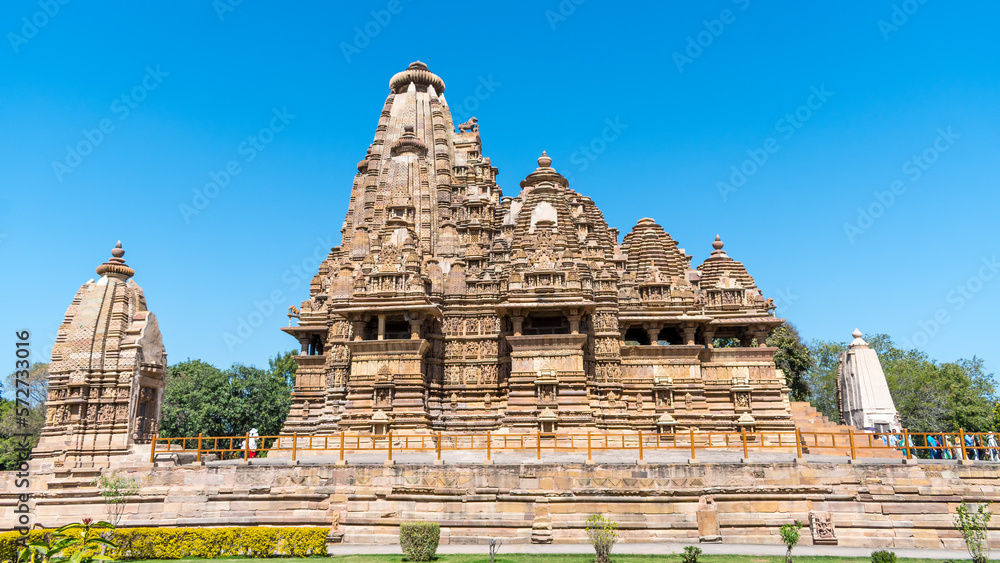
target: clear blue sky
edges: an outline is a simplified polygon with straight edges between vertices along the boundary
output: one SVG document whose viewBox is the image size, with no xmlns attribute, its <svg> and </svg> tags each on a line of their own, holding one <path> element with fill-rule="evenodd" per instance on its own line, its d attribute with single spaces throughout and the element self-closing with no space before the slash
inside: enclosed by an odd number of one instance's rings
<svg viewBox="0 0 1000 563">
<path fill-rule="evenodd" d="M 296 342 L 281 332 L 287 307 L 304 299 L 319 256 L 338 243 L 356 163 L 370 144 L 391 76 L 419 58 L 444 79 L 451 108 L 458 118 L 479 117 L 485 153 L 501 171 L 500 185 L 512 196 L 544 148 L 578 191 L 595 199 L 609 223 L 626 233 L 642 216 L 654 217 L 700 264 L 717 233 L 807 339 L 849 340 L 852 329 L 889 334 L 943 362 L 979 354 L 994 372 L 1000 365 L 996 344 L 1000 291 L 997 163 L 1000 146 L 1000 5 L 994 2 L 875 1 L 824 4 L 719 0 L 699 3 L 544 2 L 246 2 L 223 12 L 224 0 L 153 3 L 9 0 L 0 5 L 0 194 L 1 332 L 12 361 L 15 329 L 32 330 L 37 360 L 44 360 L 69 301 L 119 239 L 160 323 L 171 362 L 197 357 L 223 367 L 237 361 L 259 365 Z M 275 296 L 277 303 L 243 343 L 226 345 L 225 333 L 236 335 L 240 322 Z M 197 202 L 194 195 L 232 160 L 239 169 L 216 197 Z M 256 150 L 243 143 L 273 123 L 281 131 L 265 132 Z M 83 147 L 79 162 L 66 147 Z M 202 206 L 185 217 L 181 205 Z"/>
</svg>

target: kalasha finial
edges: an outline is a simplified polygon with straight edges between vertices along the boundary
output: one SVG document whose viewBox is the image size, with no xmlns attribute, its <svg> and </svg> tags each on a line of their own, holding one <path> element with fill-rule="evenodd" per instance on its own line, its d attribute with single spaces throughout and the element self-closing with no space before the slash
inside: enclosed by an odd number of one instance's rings
<svg viewBox="0 0 1000 563">
<path fill-rule="evenodd" d="M 850 343 L 850 347 L 867 347 L 867 343 L 862 338 L 862 334 L 860 330 L 856 328 L 853 332 L 852 335 L 854 338 L 852 342 Z"/>
<path fill-rule="evenodd" d="M 121 241 L 119 240 L 111 251 L 112 257 L 106 262 L 97 267 L 96 272 L 98 275 L 118 278 L 126 280 L 134 275 L 134 270 L 127 266 L 123 258 L 125 251 L 123 250 Z"/>
<path fill-rule="evenodd" d="M 551 166 L 552 160 L 543 149 L 542 155 L 537 160 L 538 165 L 542 168 L 547 168 Z"/>
<path fill-rule="evenodd" d="M 721 236 L 717 235 L 714 242 L 712 244 L 713 248 L 717 251 L 721 251 L 724 245 L 724 244 L 721 240 Z"/>
</svg>

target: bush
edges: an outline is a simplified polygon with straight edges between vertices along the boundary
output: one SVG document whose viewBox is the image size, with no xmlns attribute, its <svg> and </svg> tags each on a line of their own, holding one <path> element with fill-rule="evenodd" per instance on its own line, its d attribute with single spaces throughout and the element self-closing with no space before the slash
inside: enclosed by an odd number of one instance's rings
<svg viewBox="0 0 1000 563">
<path fill-rule="evenodd" d="M 887 550 L 880 550 L 872 552 L 871 557 L 871 563 L 896 563 L 897 559 L 895 553 Z"/>
<path fill-rule="evenodd" d="M 607 519 L 602 515 L 592 514 L 586 522 L 586 530 L 591 543 L 595 550 L 595 563 L 609 563 L 611 551 L 617 539 L 617 534 L 618 524 Z"/>
<path fill-rule="evenodd" d="M 698 556 L 702 553 L 701 549 L 695 546 L 687 546 L 684 548 L 684 552 L 682 556 L 682 563 L 697 563 Z"/>
<path fill-rule="evenodd" d="M 327 528 L 313 527 L 275 527 L 250 526 L 244 527 L 196 528 L 122 528 L 109 533 L 109 539 L 119 547 L 108 550 L 107 555 L 120 559 L 177 559 L 189 557 L 205 558 L 228 557 L 254 557 L 326 555 L 326 540 Z M 0 533 L 0 561 L 16 560 L 19 532 Z M 28 541 L 40 541 L 53 530 L 32 530 Z"/>
<path fill-rule="evenodd" d="M 408 561 L 431 561 L 435 556 L 440 538 L 440 525 L 436 523 L 420 522 L 400 524 L 400 545 Z"/>
<path fill-rule="evenodd" d="M 991 514 L 988 503 L 980 504 L 976 511 L 972 511 L 964 500 L 957 509 L 954 524 L 957 529 L 961 532 L 974 563 L 987 563 L 990 550 L 987 539 L 987 526 L 991 518 Z"/>
<path fill-rule="evenodd" d="M 800 538 L 800 531 L 803 526 L 802 522 L 796 521 L 792 524 L 787 524 L 780 527 L 780 535 L 787 548 L 785 559 L 787 563 L 792 563 L 792 559 L 791 555 L 793 547 L 797 544 Z"/>
</svg>

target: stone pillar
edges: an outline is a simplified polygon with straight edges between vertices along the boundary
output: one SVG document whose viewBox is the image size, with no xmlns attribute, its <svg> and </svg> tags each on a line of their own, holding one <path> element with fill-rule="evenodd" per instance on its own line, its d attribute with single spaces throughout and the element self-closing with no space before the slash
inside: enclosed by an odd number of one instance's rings
<svg viewBox="0 0 1000 563">
<path fill-rule="evenodd" d="M 685 343 L 688 345 L 696 345 L 696 327 L 692 326 L 687 326 L 683 328 L 684 334 Z"/>
<path fill-rule="evenodd" d="M 769 333 L 769 332 L 766 328 L 755 331 L 754 335 L 758 343 L 758 347 L 767 347 L 766 339 Z"/>
<path fill-rule="evenodd" d="M 513 336 L 521 336 L 524 317 L 520 316 L 512 316 L 511 318 L 513 326 Z"/>
<path fill-rule="evenodd" d="M 697 514 L 699 541 L 705 543 L 710 543 L 721 542 L 722 540 L 718 517 L 717 506 L 712 496 L 708 495 L 700 496 Z"/>
<path fill-rule="evenodd" d="M 660 331 L 658 327 L 651 327 L 648 325 L 644 326 L 650 341 L 650 345 L 658 345 L 658 337 Z"/>
<path fill-rule="evenodd" d="M 574 314 L 575 315 L 569 315 L 568 318 L 570 325 L 570 330 L 571 334 L 579 334 L 579 330 L 581 317 L 582 316 Z"/>
<path fill-rule="evenodd" d="M 378 317 L 378 327 L 377 340 L 384 340 L 385 334 L 386 315 L 380 314 Z"/>
<path fill-rule="evenodd" d="M 705 346 L 710 349 L 714 348 L 714 332 L 707 330 L 703 332 L 705 342 Z"/>
<path fill-rule="evenodd" d="M 365 320 L 356 320 L 352 321 L 353 331 L 353 341 L 360 341 L 364 339 L 364 335 L 366 324 Z"/>
<path fill-rule="evenodd" d="M 423 321 L 418 317 L 414 315 L 408 319 L 410 327 L 411 337 L 409 337 L 413 340 L 420 339 L 420 327 Z"/>
<path fill-rule="evenodd" d="M 547 544 L 552 543 L 553 539 L 552 534 L 552 524 L 549 507 L 549 500 L 544 497 L 537 497 L 534 503 L 534 517 L 532 523 L 531 543 L 540 544 Z"/>
</svg>

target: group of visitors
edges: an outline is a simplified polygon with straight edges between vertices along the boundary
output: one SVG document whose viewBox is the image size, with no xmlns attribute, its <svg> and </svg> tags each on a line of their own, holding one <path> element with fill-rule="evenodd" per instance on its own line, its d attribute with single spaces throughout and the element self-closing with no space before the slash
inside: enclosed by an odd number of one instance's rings
<svg viewBox="0 0 1000 563">
<path fill-rule="evenodd" d="M 881 434 L 881 440 L 887 445 L 895 449 L 901 449 L 904 455 L 909 455 L 907 450 L 912 449 L 915 456 L 918 451 L 927 451 L 932 459 L 963 459 L 962 444 L 959 440 L 964 440 L 965 450 L 965 459 L 983 461 L 1000 461 L 1000 448 L 995 434 L 975 434 L 965 433 L 964 438 L 960 438 L 958 434 L 941 433 L 924 435 L 925 446 L 920 446 L 915 444 L 913 435 L 906 436 L 908 443 L 901 434 Z"/>
</svg>

